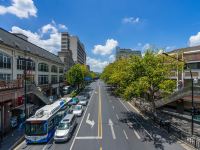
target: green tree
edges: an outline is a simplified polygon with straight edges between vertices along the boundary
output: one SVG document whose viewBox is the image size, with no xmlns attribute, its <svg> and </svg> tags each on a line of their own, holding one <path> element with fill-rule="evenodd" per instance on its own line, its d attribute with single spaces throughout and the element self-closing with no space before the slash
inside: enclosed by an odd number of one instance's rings
<svg viewBox="0 0 200 150">
<path fill-rule="evenodd" d="M 143 57 L 132 57 L 124 59 L 119 60 L 105 67 L 101 76 L 101 77 L 106 83 L 114 85 L 116 87 L 117 93 L 121 94 L 125 99 L 130 100 L 134 97 L 143 97 L 152 104 L 153 111 L 155 108 L 155 100 L 159 97 L 163 97 L 173 92 L 176 86 L 176 81 L 170 79 L 171 73 L 174 70 L 178 69 L 182 69 L 183 65 L 184 64 L 164 55 L 160 55 L 156 52 L 148 49 Z"/>
<path fill-rule="evenodd" d="M 79 64 L 74 64 L 76 65 L 72 66 L 66 74 L 66 78 L 68 83 L 71 85 L 78 87 L 78 91 L 80 86 L 80 85 L 84 80 L 84 75 L 81 69 L 81 65 Z"/>
</svg>

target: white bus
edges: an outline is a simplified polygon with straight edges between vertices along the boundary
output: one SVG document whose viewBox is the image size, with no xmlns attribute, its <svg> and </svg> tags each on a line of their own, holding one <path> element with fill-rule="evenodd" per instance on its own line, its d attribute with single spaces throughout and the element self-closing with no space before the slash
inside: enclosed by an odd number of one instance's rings
<svg viewBox="0 0 200 150">
<path fill-rule="evenodd" d="M 35 115 L 34 115 L 26 120 L 25 125 L 25 136 L 26 142 L 27 144 L 36 143 L 45 143 L 47 142 L 53 137 L 56 127 L 62 119 L 66 114 L 69 107 L 67 104 L 72 99 L 70 98 L 61 98 L 61 99 L 57 101 L 50 105 L 46 105 L 38 110 L 36 111 Z"/>
</svg>

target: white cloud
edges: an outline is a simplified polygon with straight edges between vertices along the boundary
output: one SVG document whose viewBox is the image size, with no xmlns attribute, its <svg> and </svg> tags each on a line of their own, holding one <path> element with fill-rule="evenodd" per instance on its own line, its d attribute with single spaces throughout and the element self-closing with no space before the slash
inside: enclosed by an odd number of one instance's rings
<svg viewBox="0 0 200 150">
<path fill-rule="evenodd" d="M 96 72 L 102 72 L 105 66 L 106 66 L 110 63 L 107 61 L 103 61 L 99 59 L 95 59 L 90 57 L 87 57 L 87 64 L 90 65 L 91 70 L 95 71 Z"/>
<path fill-rule="evenodd" d="M 59 32 L 58 31 L 56 27 L 52 24 L 46 24 L 48 25 L 44 25 L 41 30 L 42 30 L 43 35 L 45 33 L 46 33 L 50 32 L 55 33 Z"/>
<path fill-rule="evenodd" d="M 38 29 L 42 31 L 42 33 L 37 32 L 33 32 L 29 30 L 25 30 L 20 28 L 21 27 L 14 26 L 12 27 L 11 32 L 14 33 L 21 33 L 27 36 L 28 37 L 28 41 L 37 45 L 55 54 L 60 50 L 60 46 L 61 40 L 60 34 L 57 28 L 57 25 L 52 22 L 52 23 L 45 25 L 40 29 Z M 45 35 L 49 36 L 49 38 L 45 38 L 45 40 L 43 36 Z"/>
<path fill-rule="evenodd" d="M 128 24 L 126 23 L 135 24 L 136 24 L 140 22 L 140 18 L 138 17 L 126 17 L 122 19 L 122 23 Z"/>
<path fill-rule="evenodd" d="M 68 30 L 68 29 L 65 25 L 61 24 L 57 25 L 59 26 L 59 30 L 60 29 Z"/>
<path fill-rule="evenodd" d="M 147 43 L 143 45 L 142 50 L 144 51 L 149 49 L 153 46 L 151 44 Z"/>
<path fill-rule="evenodd" d="M 195 35 L 190 36 L 189 41 L 189 46 L 195 46 L 200 45 L 200 32 L 199 32 Z"/>
<path fill-rule="evenodd" d="M 37 17 L 36 13 L 37 15 L 37 9 L 35 5 L 34 4 L 33 0 L 12 0 L 12 2 L 10 6 L 6 7 L 7 6 L 0 5 L 0 15 L 3 15 L 9 13 L 15 15 L 20 18 L 29 18 L 31 16 Z"/>
<path fill-rule="evenodd" d="M 111 63 L 115 61 L 115 55 L 113 54 L 109 56 L 109 62 L 111 62 Z"/>
<path fill-rule="evenodd" d="M 113 39 L 109 39 L 107 40 L 105 45 L 95 45 L 93 49 L 93 52 L 94 54 L 107 55 L 111 54 L 114 49 L 115 49 L 118 44 L 119 43 L 115 40 Z"/>
<path fill-rule="evenodd" d="M 170 51 L 175 49 L 177 47 L 175 46 L 168 46 L 164 49 L 167 51 Z"/>
</svg>

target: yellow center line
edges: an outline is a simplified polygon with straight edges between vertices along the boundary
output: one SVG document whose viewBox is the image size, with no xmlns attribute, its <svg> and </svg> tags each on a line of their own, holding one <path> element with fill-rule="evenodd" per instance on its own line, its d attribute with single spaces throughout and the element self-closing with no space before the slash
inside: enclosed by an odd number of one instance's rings
<svg viewBox="0 0 200 150">
<path fill-rule="evenodd" d="M 99 84 L 99 94 L 98 109 L 98 136 L 100 139 L 100 150 L 102 150 L 102 140 L 101 142 L 102 136 L 102 110 L 101 95 L 101 89 Z"/>
<path fill-rule="evenodd" d="M 99 108 L 98 111 L 99 109 L 98 114 L 98 137 L 102 138 L 102 115 L 101 108 L 102 110 L 101 105 L 101 94 L 100 85 L 99 88 L 99 106 L 98 104 Z"/>
</svg>

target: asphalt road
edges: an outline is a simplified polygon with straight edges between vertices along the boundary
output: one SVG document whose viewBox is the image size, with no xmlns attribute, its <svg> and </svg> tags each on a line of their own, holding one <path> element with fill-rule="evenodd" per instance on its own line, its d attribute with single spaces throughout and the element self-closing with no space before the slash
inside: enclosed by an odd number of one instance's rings
<svg viewBox="0 0 200 150">
<path fill-rule="evenodd" d="M 101 81 L 96 81 L 91 84 L 86 91 L 91 93 L 90 101 L 88 105 L 85 109 L 83 116 L 78 119 L 78 125 L 74 133 L 72 138 L 68 142 L 64 143 L 55 144 L 52 139 L 49 143 L 45 144 L 35 145 L 26 145 L 25 142 L 21 143 L 16 149 L 29 150 L 153 150 L 157 149 L 168 150 L 183 150 L 183 148 L 177 143 L 176 139 L 169 137 L 167 133 L 163 132 L 160 128 L 149 122 L 149 120 L 141 117 L 132 106 L 116 97 L 110 92 L 108 87 Z M 93 127 L 91 122 L 95 122 L 94 123 Z"/>
</svg>

